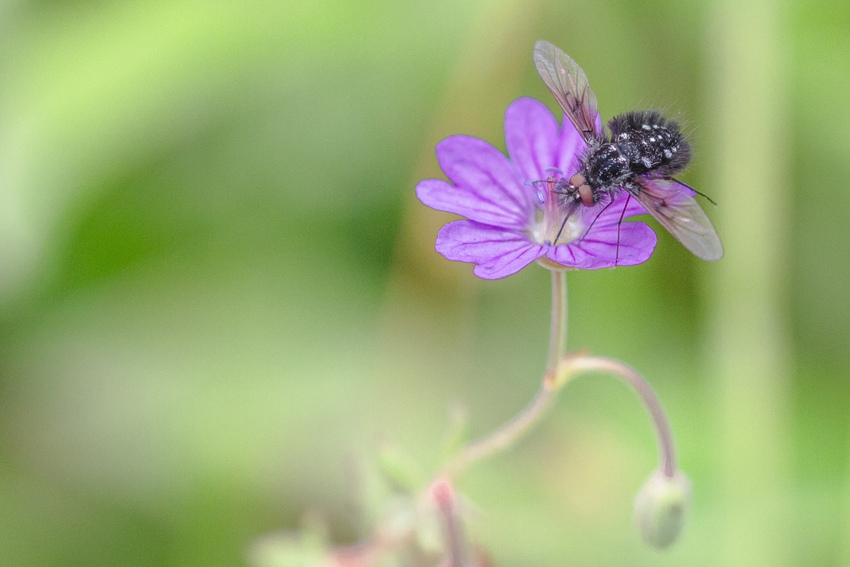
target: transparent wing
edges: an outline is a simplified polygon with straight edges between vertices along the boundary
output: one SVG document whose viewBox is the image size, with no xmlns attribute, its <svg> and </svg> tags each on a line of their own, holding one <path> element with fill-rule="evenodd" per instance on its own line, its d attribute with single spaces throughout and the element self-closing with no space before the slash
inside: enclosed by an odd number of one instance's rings
<svg viewBox="0 0 850 567">
<path fill-rule="evenodd" d="M 721 259 L 724 253 L 720 240 L 712 224 L 692 195 L 692 191 L 684 185 L 674 180 L 660 178 L 658 179 L 640 180 L 641 189 L 630 193 L 647 211 L 687 249 L 699 258 L 708 261 L 715 261 Z"/>
<path fill-rule="evenodd" d="M 533 57 L 538 72 L 544 82 L 556 99 L 566 115 L 588 143 L 600 134 L 596 126 L 598 113 L 596 96 L 590 87 L 586 74 L 577 63 L 559 48 L 544 40 L 538 40 L 534 46 Z"/>
</svg>

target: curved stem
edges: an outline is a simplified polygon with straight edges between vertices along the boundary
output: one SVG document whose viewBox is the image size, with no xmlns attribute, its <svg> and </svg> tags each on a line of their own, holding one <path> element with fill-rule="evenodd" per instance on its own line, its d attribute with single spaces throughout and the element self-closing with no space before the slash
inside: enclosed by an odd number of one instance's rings
<svg viewBox="0 0 850 567">
<path fill-rule="evenodd" d="M 549 381 L 544 378 L 541 386 L 532 401 L 511 420 L 489 434 L 471 442 L 465 446 L 447 468 L 450 475 L 456 475 L 475 462 L 503 450 L 514 442 L 542 417 L 556 396 L 557 390 L 550 388 Z"/>
<path fill-rule="evenodd" d="M 566 353 L 567 331 L 567 294 L 566 271 L 551 271 L 552 289 L 552 302 L 549 347 L 547 362 L 547 370 L 551 370 L 557 367 L 561 357 Z"/>
<path fill-rule="evenodd" d="M 649 383 L 634 368 L 617 360 L 604 357 L 588 356 L 581 356 L 568 361 L 568 379 L 572 379 L 579 373 L 596 371 L 611 374 L 622 379 L 635 391 L 650 415 L 655 429 L 662 472 L 667 478 L 672 478 L 677 468 L 674 442 L 669 421 L 657 395 Z"/>
<path fill-rule="evenodd" d="M 512 419 L 491 433 L 469 443 L 460 452 L 446 467 L 448 474 L 458 474 L 473 463 L 500 451 L 508 447 L 540 420 L 557 396 L 559 389 L 554 378 L 566 350 L 567 326 L 567 292 L 565 271 L 551 271 L 552 288 L 552 303 L 549 346 L 546 371 L 541 382 L 541 386 L 532 401 Z"/>
<path fill-rule="evenodd" d="M 565 354 L 567 303 L 565 272 L 552 271 L 552 310 L 547 368 L 537 393 L 528 405 L 509 421 L 489 434 L 467 444 L 445 468 L 446 474 L 450 476 L 456 475 L 475 462 L 507 448 L 540 420 L 557 397 L 558 393 L 566 383 L 582 373 L 596 371 L 613 375 L 625 381 L 638 396 L 650 415 L 656 435 L 661 471 L 667 478 L 672 478 L 677 468 L 675 450 L 671 427 L 657 394 L 640 373 L 630 366 L 617 360 L 604 357 L 589 356 L 583 353 Z"/>
</svg>

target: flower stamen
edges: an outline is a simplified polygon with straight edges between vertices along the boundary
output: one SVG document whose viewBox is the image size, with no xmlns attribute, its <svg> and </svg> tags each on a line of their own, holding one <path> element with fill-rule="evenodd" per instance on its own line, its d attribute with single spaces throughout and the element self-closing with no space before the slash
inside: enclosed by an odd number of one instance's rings
<svg viewBox="0 0 850 567">
<path fill-rule="evenodd" d="M 570 207 L 565 206 L 563 192 L 558 189 L 564 184 L 560 178 L 563 174 L 558 170 L 558 175 L 550 177 L 544 181 L 526 182 L 537 186 L 536 199 L 539 205 L 537 222 L 534 227 L 532 236 L 535 241 L 546 246 L 555 246 L 559 244 L 567 244 L 575 240 L 577 236 L 584 232 L 576 215 L 569 213 Z"/>
</svg>

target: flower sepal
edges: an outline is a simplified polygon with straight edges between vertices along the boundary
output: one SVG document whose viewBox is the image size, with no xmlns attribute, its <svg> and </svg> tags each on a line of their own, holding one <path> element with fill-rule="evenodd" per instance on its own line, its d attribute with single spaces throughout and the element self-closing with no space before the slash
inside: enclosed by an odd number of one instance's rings
<svg viewBox="0 0 850 567">
<path fill-rule="evenodd" d="M 558 263 L 545 256 L 541 256 L 543 257 L 537 258 L 536 263 L 542 267 L 548 270 L 561 272 L 566 271 L 577 271 L 579 268 L 567 266 Z"/>
</svg>

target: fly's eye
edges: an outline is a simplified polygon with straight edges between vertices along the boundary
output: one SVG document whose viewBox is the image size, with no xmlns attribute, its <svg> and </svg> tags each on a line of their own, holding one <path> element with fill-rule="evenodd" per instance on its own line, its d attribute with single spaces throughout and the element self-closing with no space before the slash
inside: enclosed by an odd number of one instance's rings
<svg viewBox="0 0 850 567">
<path fill-rule="evenodd" d="M 582 184 L 582 185 L 578 187 L 578 192 L 582 202 L 583 206 L 589 207 L 594 204 L 594 195 L 592 190 L 590 186 L 586 184 Z"/>
<path fill-rule="evenodd" d="M 572 188 L 578 188 L 586 184 L 586 179 L 580 174 L 574 174 L 569 181 Z"/>
</svg>

